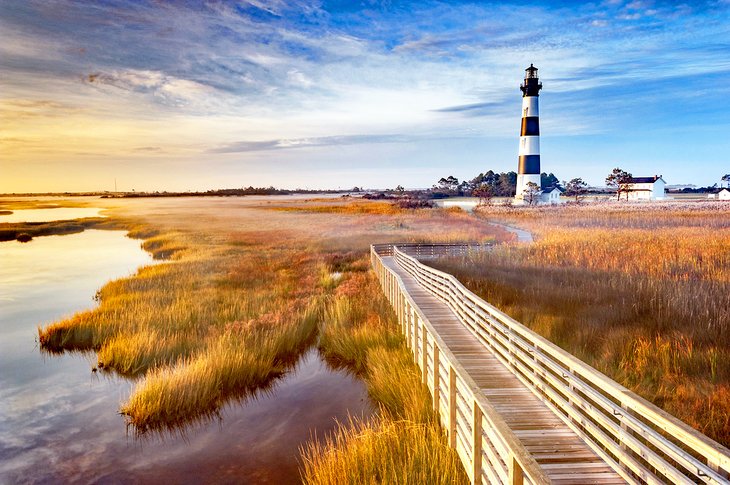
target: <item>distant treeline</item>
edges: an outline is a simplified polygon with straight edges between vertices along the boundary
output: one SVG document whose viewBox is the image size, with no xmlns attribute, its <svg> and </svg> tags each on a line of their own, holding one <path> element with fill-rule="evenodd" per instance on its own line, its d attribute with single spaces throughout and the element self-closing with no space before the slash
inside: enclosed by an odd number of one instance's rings
<svg viewBox="0 0 730 485">
<path fill-rule="evenodd" d="M 487 172 L 479 174 L 470 180 L 459 181 L 456 177 L 450 176 L 442 178 L 429 190 L 434 198 L 440 198 L 452 196 L 483 196 L 486 192 L 488 196 L 503 197 L 511 197 L 515 195 L 517 179 L 517 173 L 513 171 L 497 173 L 489 169 Z M 552 173 L 547 173 L 543 172 L 541 175 L 541 187 L 543 190 L 560 186 L 560 182 L 556 176 Z"/>
<path fill-rule="evenodd" d="M 268 187 L 254 187 L 250 186 L 246 188 L 220 189 L 192 192 L 167 192 L 169 191 L 141 192 L 107 193 L 101 196 L 104 198 L 112 198 L 116 197 L 127 198 L 156 197 L 201 197 L 216 196 L 221 197 L 240 196 L 263 195 L 280 195 L 303 194 L 319 194 L 326 193 L 335 194 L 353 192 L 358 192 L 361 190 L 357 187 L 347 190 L 336 190 L 282 189 L 278 189 L 272 186 Z"/>
</svg>

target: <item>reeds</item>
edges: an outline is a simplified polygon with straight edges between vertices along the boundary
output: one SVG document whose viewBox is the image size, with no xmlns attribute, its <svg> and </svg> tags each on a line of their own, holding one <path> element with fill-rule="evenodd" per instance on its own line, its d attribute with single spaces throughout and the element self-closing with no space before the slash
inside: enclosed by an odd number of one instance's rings
<svg viewBox="0 0 730 485">
<path fill-rule="evenodd" d="M 213 416 L 228 399 L 247 395 L 286 370 L 314 339 L 321 314 L 320 288 L 311 273 L 319 263 L 303 251 L 270 250 L 265 253 L 248 248 L 230 252 L 225 246 L 209 245 L 204 237 L 180 232 L 169 232 L 153 235 L 143 245 L 155 254 L 174 257 L 177 261 L 143 268 L 134 276 L 109 283 L 97 294 L 100 306 L 39 330 L 40 344 L 45 351 L 97 350 L 98 368 L 128 376 L 144 376 L 121 410 L 138 432 L 171 430 L 186 423 Z"/>
<path fill-rule="evenodd" d="M 106 284 L 98 293 L 99 306 L 38 330 L 42 346 L 46 351 L 96 350 L 99 368 L 138 379 L 133 391 L 120 410 L 137 432 L 176 431 L 193 422 L 216 417 L 224 404 L 267 388 L 320 334 L 319 349 L 329 362 L 353 372 L 366 381 L 370 395 L 381 409 L 373 427 L 392 421 L 404 440 L 426 427 L 429 441 L 439 439 L 440 446 L 424 446 L 421 452 L 402 446 L 395 461 L 424 460 L 438 464 L 433 451 L 448 453 L 443 463 L 452 463 L 464 483 L 466 476 L 452 451 L 446 445 L 430 408 L 430 400 L 404 347 L 391 310 L 369 268 L 368 245 L 381 241 L 428 241 L 491 240 L 504 234 L 467 214 L 436 210 L 386 210 L 369 202 L 366 217 L 356 201 L 353 208 L 326 212 L 301 210 L 276 211 L 237 199 L 195 200 L 137 200 L 113 201 L 126 207 L 112 212 L 109 221 L 122 222 L 131 236 L 145 239 L 143 247 L 166 262 L 140 269 L 135 275 Z M 452 471 L 443 470 L 443 476 L 452 476 Z"/>
<path fill-rule="evenodd" d="M 304 455 L 302 477 L 304 482 L 310 484 L 373 484 L 378 483 L 391 484 L 452 484 L 469 483 L 457 455 L 448 446 L 441 432 L 437 427 L 408 420 L 395 420 L 389 417 L 382 417 L 370 422 L 352 420 L 323 442 L 311 441 L 303 451 Z"/>
<path fill-rule="evenodd" d="M 422 384 L 420 374 L 398 329 L 393 312 L 372 273 L 351 271 L 343 273 L 343 281 L 336 289 L 324 312 L 319 349 L 328 361 L 351 370 L 364 378 L 371 398 L 379 407 L 379 415 L 367 421 L 353 419 L 323 441 L 313 440 L 302 448 L 303 462 L 302 478 L 305 483 L 327 484 L 346 483 L 468 483 L 468 478 L 454 450 L 450 448 L 432 407 L 432 402 L 428 389 Z"/>
</svg>

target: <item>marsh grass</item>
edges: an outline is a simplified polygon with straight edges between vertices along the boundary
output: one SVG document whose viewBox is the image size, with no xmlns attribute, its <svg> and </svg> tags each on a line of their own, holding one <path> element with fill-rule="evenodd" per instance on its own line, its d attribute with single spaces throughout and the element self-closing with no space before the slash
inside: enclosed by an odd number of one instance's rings
<svg viewBox="0 0 730 485">
<path fill-rule="evenodd" d="M 705 209 L 698 205 L 674 212 L 660 207 L 655 211 L 642 207 L 587 212 L 585 208 L 563 208 L 551 214 L 543 211 L 539 221 L 529 213 L 514 217 L 539 235 L 534 244 L 503 247 L 465 259 L 442 261 L 434 265 L 456 276 L 480 296 L 575 355 L 702 432 L 727 446 L 730 442 L 730 233 L 726 218 L 713 207 Z"/>
<path fill-rule="evenodd" d="M 135 275 L 108 283 L 98 293 L 99 307 L 38 329 L 44 351 L 93 350 L 98 354 L 97 368 L 135 378 L 135 388 L 120 410 L 137 433 L 176 432 L 197 421 L 215 419 L 226 403 L 245 399 L 266 388 L 288 371 L 308 346 L 316 343 L 327 361 L 353 372 L 367 382 L 370 395 L 379 405 L 381 418 L 412 423 L 401 432 L 425 426 L 433 428 L 430 436 L 441 436 L 430 410 L 429 399 L 395 325 L 391 310 L 369 268 L 368 251 L 371 242 L 399 240 L 404 241 L 491 240 L 502 233 L 466 214 L 434 210 L 411 210 L 363 215 L 360 208 L 338 212 L 274 211 L 238 200 L 179 200 L 114 201 L 127 206 L 111 210 L 108 222 L 122 224 L 131 237 L 145 239 L 142 246 L 164 262 L 140 269 Z M 405 463 L 410 455 L 398 457 Z"/>
<path fill-rule="evenodd" d="M 468 483 L 465 472 L 455 452 L 449 448 L 440 429 L 432 425 L 406 420 L 398 420 L 385 416 L 371 421 L 352 420 L 322 442 L 314 440 L 302 451 L 304 455 L 302 476 L 304 483 L 315 484 L 413 484 L 451 484 Z"/>
<path fill-rule="evenodd" d="M 252 331 L 252 326 L 261 325 L 262 322 L 237 327 L 233 326 L 208 346 L 204 352 L 178 360 L 174 366 L 157 367 L 146 375 L 144 380 L 129 400 L 121 407 L 121 413 L 128 416 L 130 422 L 139 433 L 151 430 L 174 430 L 193 420 L 211 418 L 218 415 L 220 408 L 230 399 L 241 399 L 262 388 L 291 368 L 300 354 L 311 344 L 316 334 L 316 326 L 319 320 L 319 303 L 315 301 L 304 311 L 283 313 L 267 321 L 258 331 Z M 283 323 L 282 318 L 292 319 Z"/>
<path fill-rule="evenodd" d="M 105 218 L 97 218 L 95 217 L 66 221 L 42 222 L 0 223 L 0 241 L 9 241 L 19 239 L 23 235 L 31 237 L 36 237 L 52 235 L 65 235 L 83 232 L 85 229 L 123 229 L 124 225 L 114 221 L 110 221 Z"/>
<path fill-rule="evenodd" d="M 208 242 L 207 238 L 177 231 L 155 234 L 145 231 L 150 237 L 142 245 L 157 257 L 174 258 L 172 262 L 141 268 L 135 276 L 108 283 L 98 294 L 100 306 L 38 330 L 41 346 L 45 351 L 93 350 L 97 352 L 99 368 L 132 377 L 144 376 L 121 410 L 138 432 L 169 430 L 189 422 L 212 417 L 228 399 L 243 396 L 282 374 L 314 340 L 321 311 L 320 288 L 311 272 L 320 262 L 302 251 L 261 251 L 259 247 L 235 251 Z"/>
<path fill-rule="evenodd" d="M 381 215 L 392 215 L 404 213 L 409 210 L 389 202 L 358 200 L 345 202 L 334 201 L 325 205 L 315 205 L 311 204 L 287 206 L 276 206 L 271 208 L 272 210 L 283 211 L 298 211 L 326 213 L 351 214 L 360 215 L 364 214 Z"/>
<path fill-rule="evenodd" d="M 428 389 L 422 384 L 420 374 L 400 333 L 393 313 L 372 272 L 351 271 L 343 273 L 342 282 L 335 290 L 326 305 L 320 336 L 319 349 L 327 361 L 356 373 L 365 380 L 370 397 L 380 407 L 379 415 L 369 420 L 353 419 L 323 441 L 313 440 L 302 448 L 302 477 L 305 483 L 329 484 L 342 483 L 468 483 L 468 478 L 455 452 L 449 446 L 432 407 L 432 402 Z M 361 266 L 352 261 L 351 269 Z"/>
</svg>

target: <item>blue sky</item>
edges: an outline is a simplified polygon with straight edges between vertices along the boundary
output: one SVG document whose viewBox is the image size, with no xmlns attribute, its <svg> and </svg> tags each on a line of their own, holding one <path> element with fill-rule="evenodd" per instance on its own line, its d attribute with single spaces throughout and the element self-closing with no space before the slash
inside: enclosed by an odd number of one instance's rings
<svg viewBox="0 0 730 485">
<path fill-rule="evenodd" d="M 480 172 L 516 170 L 521 102 L 519 84 L 529 63 L 535 63 L 544 86 L 540 99 L 542 169 L 566 180 L 577 176 L 599 185 L 615 165 L 638 175 L 663 174 L 668 183 L 713 184 L 730 171 L 728 126 L 730 57 L 730 1 L 684 2 L 661 1 L 547 2 L 250 1 L 232 2 L 89 2 L 1 0 L 0 11 L 1 192 L 113 189 L 115 177 L 121 190 L 179 190 L 268 185 L 292 188 L 430 186 L 443 175 L 470 178 Z"/>
</svg>

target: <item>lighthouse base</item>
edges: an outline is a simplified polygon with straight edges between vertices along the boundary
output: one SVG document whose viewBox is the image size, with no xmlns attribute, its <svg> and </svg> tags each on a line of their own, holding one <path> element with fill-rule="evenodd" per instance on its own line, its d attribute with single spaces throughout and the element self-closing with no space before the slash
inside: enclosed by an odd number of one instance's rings
<svg viewBox="0 0 730 485">
<path fill-rule="evenodd" d="M 517 177 L 516 187 L 515 204 L 520 204 L 529 203 L 525 199 L 525 193 L 527 189 L 527 184 L 531 182 L 537 185 L 538 189 L 541 187 L 541 177 L 539 173 L 537 174 L 518 174 Z M 538 193 L 537 198 L 538 202 L 540 198 Z"/>
</svg>

